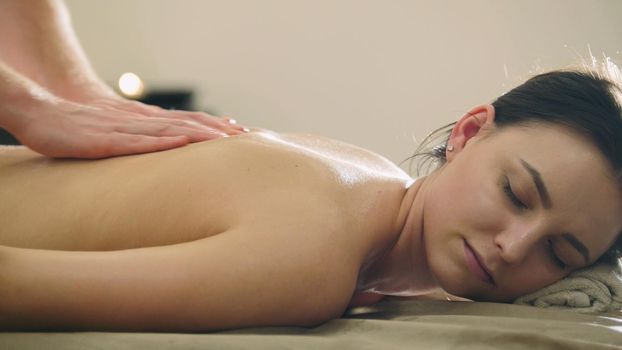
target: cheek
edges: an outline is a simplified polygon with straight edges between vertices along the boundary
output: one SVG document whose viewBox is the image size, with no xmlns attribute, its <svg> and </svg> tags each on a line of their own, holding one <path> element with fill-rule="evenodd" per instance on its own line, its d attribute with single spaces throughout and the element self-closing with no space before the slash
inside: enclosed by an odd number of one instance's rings
<svg viewBox="0 0 622 350">
<path fill-rule="evenodd" d="M 493 231 L 497 232 L 502 229 L 502 220 L 507 214 L 507 208 L 496 182 L 491 175 L 463 171 L 461 175 L 457 172 L 461 169 L 446 169 L 451 170 L 439 177 L 432 188 L 431 195 L 427 198 L 424 218 L 428 223 L 441 224 L 445 226 L 450 224 L 452 226 L 445 228 L 461 232 L 465 230 L 478 231 Z"/>
<path fill-rule="evenodd" d="M 508 280 L 513 281 L 510 276 L 514 275 L 518 280 L 518 286 L 522 285 L 522 289 L 515 288 L 522 293 L 518 296 L 534 292 L 563 278 L 569 273 L 558 268 L 551 258 L 548 249 L 544 244 L 538 244 L 532 248 L 531 253 L 525 259 L 521 265 L 509 270 Z"/>
<path fill-rule="evenodd" d="M 512 301 L 519 297 L 535 292 L 561 279 L 567 275 L 558 272 L 554 272 L 547 268 L 544 268 L 542 263 L 531 265 L 526 265 L 521 267 L 520 271 L 509 271 L 505 274 L 508 278 L 505 282 L 502 288 L 496 291 L 496 295 L 492 298 L 496 301 L 505 302 Z"/>
</svg>

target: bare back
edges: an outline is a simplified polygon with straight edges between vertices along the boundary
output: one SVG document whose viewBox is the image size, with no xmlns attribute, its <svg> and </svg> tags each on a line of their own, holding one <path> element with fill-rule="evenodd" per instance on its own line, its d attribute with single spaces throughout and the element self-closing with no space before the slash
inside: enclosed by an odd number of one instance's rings
<svg viewBox="0 0 622 350">
<path fill-rule="evenodd" d="M 311 135 L 282 135 L 271 133 L 252 133 L 224 139 L 192 144 L 170 151 L 97 160 L 49 159 L 22 147 L 0 149 L 0 245 L 30 248 L 65 250 L 114 250 L 165 245 L 197 240 L 239 227 L 267 227 L 293 234 L 308 234 L 318 229 L 332 230 L 353 240 L 353 248 L 365 256 L 374 245 L 386 243 L 410 178 L 385 158 L 355 146 Z"/>
</svg>

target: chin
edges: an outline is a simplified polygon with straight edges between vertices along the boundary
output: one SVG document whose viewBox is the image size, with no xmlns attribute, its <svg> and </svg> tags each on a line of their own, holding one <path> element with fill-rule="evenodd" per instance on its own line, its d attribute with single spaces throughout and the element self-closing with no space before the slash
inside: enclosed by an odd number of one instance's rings
<svg viewBox="0 0 622 350">
<path fill-rule="evenodd" d="M 469 299 L 475 301 L 482 301 L 481 297 L 480 299 L 481 294 L 468 289 L 465 285 L 458 286 L 441 284 L 441 287 L 449 294 L 463 298 Z"/>
<path fill-rule="evenodd" d="M 452 273 L 448 273 L 448 271 L 441 271 L 440 273 L 436 273 L 432 267 L 433 274 L 434 274 L 439 285 L 444 291 L 452 295 L 464 298 L 472 299 L 472 297 L 478 294 L 472 287 L 469 282 L 461 278 L 457 275 Z"/>
<path fill-rule="evenodd" d="M 437 280 L 441 288 L 448 293 L 455 296 L 481 302 L 497 302 L 504 303 L 511 302 L 521 295 L 514 296 L 515 293 L 499 293 L 495 286 L 486 286 L 475 283 L 469 279 L 459 278 L 464 276 L 448 274 L 437 274 Z"/>
<path fill-rule="evenodd" d="M 432 255 L 428 257 L 429 268 L 440 287 L 449 294 L 457 296 L 471 299 L 470 296 L 476 295 L 479 291 L 476 286 L 465 274 L 461 267 L 461 261 L 456 259 L 457 253 L 453 253 L 451 249 L 452 245 L 446 244 L 443 248 L 448 253 Z M 456 247 L 454 251 L 459 251 Z M 459 245 L 453 245 L 457 247 Z"/>
</svg>

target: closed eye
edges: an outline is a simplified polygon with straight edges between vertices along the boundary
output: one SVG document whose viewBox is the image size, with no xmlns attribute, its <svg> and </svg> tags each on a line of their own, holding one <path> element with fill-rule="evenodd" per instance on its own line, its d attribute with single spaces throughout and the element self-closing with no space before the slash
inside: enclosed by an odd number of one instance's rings
<svg viewBox="0 0 622 350">
<path fill-rule="evenodd" d="M 528 209 L 528 207 L 517 197 L 513 191 L 508 177 L 504 176 L 502 187 L 507 197 L 514 206 L 520 210 Z M 552 262 L 558 267 L 563 270 L 567 268 L 568 265 L 563 261 L 562 261 L 556 253 L 553 244 L 553 243 L 550 239 L 546 241 L 547 247 L 547 252 Z"/>
<path fill-rule="evenodd" d="M 549 255 L 554 263 L 562 270 L 566 268 L 567 264 L 562 261 L 557 255 L 555 252 L 552 241 L 549 239 L 548 241 L 547 239 L 548 251 Z"/>
<path fill-rule="evenodd" d="M 508 198 L 512 203 L 513 205 L 519 209 L 523 210 L 528 208 L 525 204 L 521 202 L 519 198 L 515 195 L 511 187 L 508 177 L 506 176 L 503 183 L 503 190 Z"/>
</svg>

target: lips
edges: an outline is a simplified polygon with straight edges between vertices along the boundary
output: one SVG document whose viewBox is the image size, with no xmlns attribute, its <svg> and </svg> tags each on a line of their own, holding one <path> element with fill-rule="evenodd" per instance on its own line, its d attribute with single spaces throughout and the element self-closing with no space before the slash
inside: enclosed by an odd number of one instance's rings
<svg viewBox="0 0 622 350">
<path fill-rule="evenodd" d="M 495 283 L 492 275 L 483 263 L 481 258 L 479 255 L 465 240 L 464 243 L 464 250 L 465 254 L 466 264 L 469 269 L 475 276 L 475 277 L 484 282 L 494 285 Z"/>
</svg>

